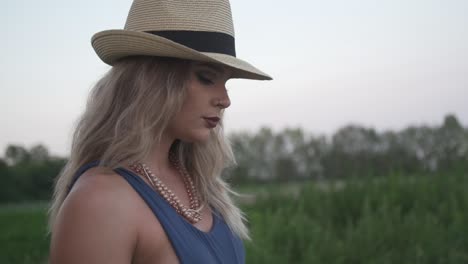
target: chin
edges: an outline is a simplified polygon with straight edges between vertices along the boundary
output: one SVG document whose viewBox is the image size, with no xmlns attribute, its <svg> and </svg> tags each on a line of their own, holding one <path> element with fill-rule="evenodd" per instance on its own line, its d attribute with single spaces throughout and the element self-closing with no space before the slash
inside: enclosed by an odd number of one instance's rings
<svg viewBox="0 0 468 264">
<path fill-rule="evenodd" d="M 185 142 L 198 143 L 204 143 L 208 141 L 212 137 L 212 133 L 211 130 L 207 130 L 205 131 L 199 131 L 196 133 L 192 133 L 188 135 L 184 135 L 186 136 L 179 139 Z"/>
</svg>

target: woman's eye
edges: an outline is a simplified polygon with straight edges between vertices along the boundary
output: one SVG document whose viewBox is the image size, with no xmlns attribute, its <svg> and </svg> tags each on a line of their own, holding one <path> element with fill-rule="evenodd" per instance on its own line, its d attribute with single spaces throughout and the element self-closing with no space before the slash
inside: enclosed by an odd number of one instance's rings
<svg viewBox="0 0 468 264">
<path fill-rule="evenodd" d="M 211 79 L 202 74 L 199 74 L 198 72 L 197 76 L 200 82 L 204 84 L 209 85 L 214 83 Z"/>
</svg>

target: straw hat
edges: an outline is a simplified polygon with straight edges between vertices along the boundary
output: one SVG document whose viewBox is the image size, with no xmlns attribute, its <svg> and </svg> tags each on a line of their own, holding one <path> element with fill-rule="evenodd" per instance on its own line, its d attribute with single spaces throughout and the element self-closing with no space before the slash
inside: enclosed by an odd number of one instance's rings
<svg viewBox="0 0 468 264">
<path fill-rule="evenodd" d="M 240 78 L 264 80 L 272 80 L 270 76 L 248 63 L 236 57 L 234 31 L 229 0 L 134 0 L 129 12 L 124 29 L 107 30 L 96 33 L 92 38 L 91 42 L 96 53 L 105 63 L 112 65 L 121 58 L 133 55 L 141 55 L 169 57 L 222 64 L 233 69 L 233 78 Z"/>
</svg>

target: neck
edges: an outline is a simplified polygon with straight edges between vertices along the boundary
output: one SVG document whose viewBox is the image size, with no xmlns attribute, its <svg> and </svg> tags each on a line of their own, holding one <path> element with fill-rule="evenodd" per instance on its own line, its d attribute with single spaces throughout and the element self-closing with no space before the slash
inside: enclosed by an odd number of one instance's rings
<svg viewBox="0 0 468 264">
<path fill-rule="evenodd" d="M 166 172 L 170 170 L 171 166 L 169 159 L 169 152 L 170 148 L 174 142 L 175 139 L 164 134 L 162 140 L 154 148 L 148 157 L 143 161 L 153 170 L 157 170 L 158 174 L 162 172 Z"/>
</svg>

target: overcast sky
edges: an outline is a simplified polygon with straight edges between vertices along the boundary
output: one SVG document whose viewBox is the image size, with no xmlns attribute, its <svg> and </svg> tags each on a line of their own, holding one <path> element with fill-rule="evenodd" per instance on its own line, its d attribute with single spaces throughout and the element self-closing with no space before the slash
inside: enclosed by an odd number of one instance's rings
<svg viewBox="0 0 468 264">
<path fill-rule="evenodd" d="M 382 130 L 398 130 L 412 124 L 439 125 L 447 113 L 454 113 L 463 125 L 468 126 L 468 0 L 322 0 L 318 1 L 232 0 L 231 4 L 234 20 L 238 57 L 248 61 L 273 76 L 275 80 L 270 82 L 260 81 L 234 80 L 227 82 L 232 104 L 226 115 L 227 132 L 244 130 L 255 131 L 262 126 L 269 126 L 276 131 L 286 127 L 299 127 L 316 134 L 330 134 L 345 125 L 353 123 Z M 0 48 L 2 52 L 0 63 L 0 87 L 2 94 L 0 108 L 0 152 L 9 144 L 21 144 L 27 147 L 43 142 L 54 154 L 66 155 L 69 150 L 70 137 L 74 123 L 83 110 L 88 92 L 97 79 L 109 69 L 95 54 L 90 44 L 90 37 L 99 30 L 123 28 L 131 0 L 91 0 L 69 1 L 50 0 L 34 1 L 16 0 L 3 3 L 0 23 L 3 27 Z"/>
</svg>

